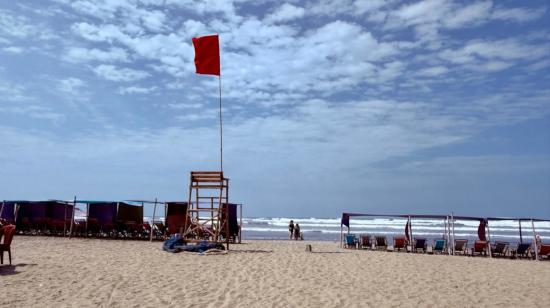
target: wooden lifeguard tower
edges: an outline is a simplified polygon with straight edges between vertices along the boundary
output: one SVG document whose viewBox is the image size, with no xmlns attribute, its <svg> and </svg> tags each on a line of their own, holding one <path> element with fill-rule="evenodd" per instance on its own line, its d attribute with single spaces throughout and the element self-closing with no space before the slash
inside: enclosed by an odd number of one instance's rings
<svg viewBox="0 0 550 308">
<path fill-rule="evenodd" d="M 207 240 L 220 243 L 225 239 L 228 250 L 229 242 L 229 236 L 223 236 L 229 234 L 229 225 L 227 219 L 227 208 L 228 200 L 229 180 L 223 176 L 223 172 L 215 171 L 192 171 L 190 175 L 188 206 L 188 222 L 182 237 L 192 240 Z"/>
</svg>

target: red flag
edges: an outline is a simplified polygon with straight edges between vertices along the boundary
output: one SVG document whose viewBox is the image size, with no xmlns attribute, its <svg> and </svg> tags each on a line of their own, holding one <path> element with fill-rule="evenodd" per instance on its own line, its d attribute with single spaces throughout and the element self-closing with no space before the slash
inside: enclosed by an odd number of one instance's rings
<svg viewBox="0 0 550 308">
<path fill-rule="evenodd" d="M 209 36 L 205 36 L 192 39 L 195 51 L 195 58 L 194 60 L 197 74 L 220 75 L 220 61 L 219 44 L 218 35 L 211 35 Z"/>
</svg>

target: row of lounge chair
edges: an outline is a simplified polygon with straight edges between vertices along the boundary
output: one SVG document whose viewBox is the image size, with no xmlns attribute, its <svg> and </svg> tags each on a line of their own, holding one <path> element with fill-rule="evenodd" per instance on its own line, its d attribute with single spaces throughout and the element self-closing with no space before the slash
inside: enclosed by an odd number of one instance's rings
<svg viewBox="0 0 550 308">
<path fill-rule="evenodd" d="M 488 242 L 479 240 L 475 241 L 472 247 L 468 248 L 468 239 L 456 239 L 453 246 L 449 247 L 445 239 L 434 239 L 432 245 L 428 245 L 428 240 L 425 238 L 415 238 L 411 244 L 406 236 L 399 236 L 393 237 L 393 245 L 388 244 L 386 236 L 378 235 L 373 236 L 369 235 L 363 235 L 357 236 L 354 234 L 347 234 L 345 238 L 345 247 L 349 248 L 378 250 L 389 251 L 399 251 L 429 253 L 437 254 L 438 253 L 448 253 L 450 248 L 454 254 L 474 256 L 488 256 L 490 248 L 490 254 L 494 257 L 527 258 L 534 258 L 535 254 L 532 244 L 520 243 L 515 247 L 512 248 L 508 242 L 497 241 L 497 242 L 488 244 Z M 550 259 L 550 244 L 543 244 L 538 247 L 538 254 L 541 259 Z"/>
</svg>

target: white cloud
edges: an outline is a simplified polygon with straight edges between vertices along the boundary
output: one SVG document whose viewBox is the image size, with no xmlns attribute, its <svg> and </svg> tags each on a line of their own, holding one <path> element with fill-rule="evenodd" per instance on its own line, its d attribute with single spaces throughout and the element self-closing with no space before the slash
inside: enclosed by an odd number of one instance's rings
<svg viewBox="0 0 550 308">
<path fill-rule="evenodd" d="M 475 40 L 466 43 L 464 47 L 455 50 L 451 49 L 446 49 L 438 53 L 440 58 L 455 64 L 463 64 L 474 70 L 495 71 L 499 71 L 512 66 L 522 61 L 539 59 L 545 56 L 550 52 L 550 48 L 544 45 L 528 43 L 516 38 L 511 38 L 507 39 L 491 41 Z"/>
<path fill-rule="evenodd" d="M 300 18 L 304 16 L 305 12 L 304 8 L 300 7 L 287 3 L 285 3 L 279 7 L 271 14 L 267 16 L 265 20 L 269 22 L 286 22 Z"/>
<path fill-rule="evenodd" d="M 95 48 L 90 49 L 78 47 L 70 47 L 66 52 L 64 58 L 67 61 L 76 63 L 97 61 L 102 62 L 129 62 L 129 56 L 125 49 L 115 47 L 108 50 L 103 50 Z"/>
<path fill-rule="evenodd" d="M 131 86 L 129 87 L 120 87 L 118 91 L 121 94 L 148 94 L 156 90 L 157 88 L 156 86 L 148 87 Z"/>
<path fill-rule="evenodd" d="M 447 67 L 441 66 L 433 66 L 435 67 L 430 67 L 422 69 L 418 71 L 417 70 L 417 75 L 427 77 L 434 77 L 445 74 L 450 71 L 449 70 Z"/>
<path fill-rule="evenodd" d="M 26 105 L 24 106 L 4 107 L 0 107 L 0 113 L 6 113 L 14 115 L 29 117 L 33 119 L 43 120 L 47 120 L 56 123 L 64 119 L 65 117 L 64 115 L 56 112 L 51 111 L 50 109 L 42 106 L 34 105 Z"/>
<path fill-rule="evenodd" d="M 498 7 L 493 11 L 492 15 L 492 19 L 513 21 L 518 22 L 524 22 L 531 21 L 537 19 L 541 17 L 545 14 L 546 10 L 545 8 L 534 9 L 514 8 L 510 8 Z"/>
<path fill-rule="evenodd" d="M 137 70 L 126 68 L 119 68 L 115 66 L 111 65 L 99 65 L 93 69 L 96 74 L 101 77 L 108 80 L 118 82 L 124 82 L 135 81 L 143 79 L 151 75 L 144 71 Z"/>
<path fill-rule="evenodd" d="M 446 17 L 443 21 L 443 25 L 448 28 L 460 28 L 466 26 L 472 26 L 478 23 L 486 21 L 489 17 L 491 12 L 492 6 L 492 1 L 482 1 L 480 2 L 474 3 L 464 7 L 459 8 L 455 10 Z"/>
<path fill-rule="evenodd" d="M 15 46 L 8 46 L 10 47 L 6 47 L 2 48 L 2 50 L 8 53 L 16 54 L 20 54 L 24 52 L 23 48 Z"/>
<path fill-rule="evenodd" d="M 72 77 L 66 79 L 60 80 L 58 88 L 61 91 L 71 95 L 78 95 L 82 89 L 83 88 L 87 86 L 86 82 L 78 78 Z"/>
</svg>

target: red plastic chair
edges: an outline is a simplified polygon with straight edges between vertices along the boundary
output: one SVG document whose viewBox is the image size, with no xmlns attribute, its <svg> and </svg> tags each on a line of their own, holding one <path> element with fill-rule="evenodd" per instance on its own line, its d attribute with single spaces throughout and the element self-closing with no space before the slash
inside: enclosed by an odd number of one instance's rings
<svg viewBox="0 0 550 308">
<path fill-rule="evenodd" d="M 13 225 L 10 225 L 2 227 L 4 236 L 4 239 L 2 244 L 0 244 L 0 264 L 3 264 L 3 261 L 4 251 L 7 251 L 8 253 L 10 265 L 11 265 L 11 248 L 10 248 L 13 237 L 15 233 L 15 226 Z"/>
</svg>

